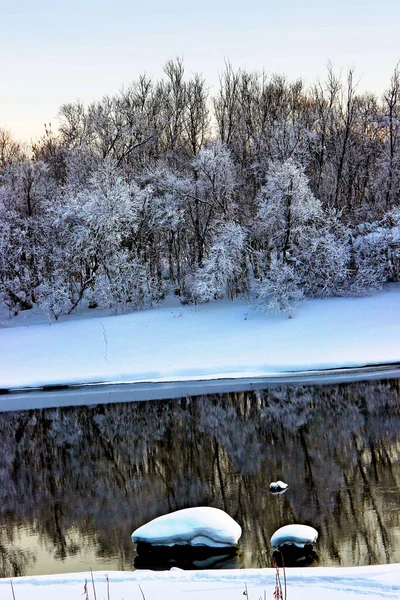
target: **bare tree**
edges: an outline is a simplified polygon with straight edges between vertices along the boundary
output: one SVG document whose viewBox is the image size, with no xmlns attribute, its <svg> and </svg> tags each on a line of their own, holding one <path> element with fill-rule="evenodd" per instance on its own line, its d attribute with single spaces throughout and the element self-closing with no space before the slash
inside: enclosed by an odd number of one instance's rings
<svg viewBox="0 0 400 600">
<path fill-rule="evenodd" d="M 12 135 L 8 130 L 0 128 L 0 169 L 9 163 L 13 161 L 18 160 L 22 158 L 23 154 L 21 147 L 17 141 L 15 141 Z"/>
<path fill-rule="evenodd" d="M 386 207 L 389 208 L 398 198 L 398 189 L 395 188 L 395 178 L 397 178 L 397 185 L 399 181 L 399 164 L 398 147 L 400 136 L 400 77 L 399 66 L 397 65 L 391 78 L 390 86 L 384 94 L 383 100 L 388 132 L 388 166 L 387 175 L 386 198 Z"/>
</svg>

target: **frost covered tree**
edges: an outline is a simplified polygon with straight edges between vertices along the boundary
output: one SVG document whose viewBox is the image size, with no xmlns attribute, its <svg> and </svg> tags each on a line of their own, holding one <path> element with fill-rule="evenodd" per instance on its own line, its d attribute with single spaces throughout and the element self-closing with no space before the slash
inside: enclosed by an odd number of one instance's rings
<svg viewBox="0 0 400 600">
<path fill-rule="evenodd" d="M 259 307 L 266 312 L 279 313 L 286 314 L 289 318 L 293 317 L 296 309 L 299 302 L 304 299 L 304 294 L 300 284 L 300 279 L 293 266 L 287 264 L 283 264 L 274 259 L 267 274 L 262 280 L 258 279 L 253 281 L 251 290 L 252 302 L 255 307 Z"/>
<path fill-rule="evenodd" d="M 32 241 L 32 237 L 28 230 L 28 226 L 17 211 L 5 210 L 0 201 L 0 297 L 11 313 L 16 314 L 21 310 L 31 308 L 33 303 L 32 293 L 35 286 L 34 259 L 37 247 Z"/>
<path fill-rule="evenodd" d="M 198 303 L 205 302 L 219 298 L 227 297 L 233 299 L 237 293 L 245 291 L 247 287 L 247 281 L 244 251 L 246 238 L 245 233 L 240 225 L 230 221 L 221 223 L 217 228 L 214 237 L 207 254 L 203 262 L 203 266 L 197 269 L 194 275 L 189 278 L 188 288 L 189 298 Z"/>
<path fill-rule="evenodd" d="M 37 287 L 36 296 L 37 305 L 48 315 L 49 321 L 53 317 L 56 321 L 61 315 L 69 313 L 72 306 L 70 288 L 65 271 L 59 271 L 57 272 L 53 272 L 51 279 L 45 280 Z"/>
<path fill-rule="evenodd" d="M 65 187 L 66 194 L 70 195 L 77 194 L 89 186 L 90 179 L 92 178 L 102 165 L 102 161 L 88 148 L 84 146 L 79 146 L 77 147 L 70 148 L 66 151 L 65 158 L 65 164 L 67 185 Z"/>
<path fill-rule="evenodd" d="M 121 251 L 113 255 L 113 260 L 107 263 L 106 269 L 102 270 L 96 279 L 94 284 L 87 295 L 89 300 L 100 307 L 112 309 L 113 312 L 120 312 L 151 306 L 154 300 L 157 299 L 157 291 L 155 283 L 152 279 L 147 265 L 134 258 L 125 251 Z"/>
<path fill-rule="evenodd" d="M 112 162 L 104 162 L 89 180 L 89 185 L 72 200 L 76 211 L 81 217 L 83 226 L 81 231 L 87 251 L 91 252 L 97 256 L 97 260 L 101 261 L 103 257 L 112 253 L 114 249 L 119 247 L 122 238 L 124 225 L 134 221 L 140 201 L 136 201 L 133 188 L 119 175 Z"/>
<path fill-rule="evenodd" d="M 47 208 L 57 197 L 57 186 L 49 171 L 48 166 L 41 160 L 35 161 L 25 159 L 12 162 L 5 167 L 0 180 L 2 201 L 3 207 L 8 210 L 15 210 L 25 217 L 30 218 L 43 214 Z"/>
<path fill-rule="evenodd" d="M 191 165 L 193 169 L 194 175 L 188 195 L 188 210 L 196 247 L 196 264 L 201 267 L 213 223 L 220 217 L 229 220 L 235 215 L 235 203 L 234 198 L 237 181 L 237 176 L 235 166 L 228 149 L 225 145 L 217 142 L 201 150 L 197 157 L 192 160 Z"/>
<path fill-rule="evenodd" d="M 252 286 L 254 297 L 263 299 L 264 305 L 273 310 L 281 305 L 284 312 L 285 301 L 277 298 L 279 288 L 281 284 L 283 299 L 291 294 L 293 306 L 303 297 L 324 297 L 342 294 L 348 282 L 350 255 L 349 242 L 349 234 L 334 212 L 324 211 L 320 203 L 311 192 L 307 177 L 302 169 L 289 160 L 271 167 L 266 185 L 261 189 L 260 196 L 261 200 L 259 209 L 260 221 L 256 239 L 261 248 L 256 254 L 256 280 Z M 278 275 L 281 267 L 282 274 Z"/>
<path fill-rule="evenodd" d="M 234 202 L 234 194 L 237 183 L 237 176 L 235 168 L 230 152 L 227 147 L 220 143 L 215 143 L 203 149 L 199 154 L 192 162 L 192 166 L 195 172 L 196 186 L 201 195 L 203 203 L 207 202 L 217 211 L 227 218 L 231 215 L 235 207 Z"/>
<path fill-rule="evenodd" d="M 281 162 L 273 163 L 268 171 L 266 184 L 262 187 L 258 196 L 259 208 L 258 214 L 260 231 L 267 239 L 269 250 L 277 255 L 284 264 L 293 259 L 293 247 L 300 235 L 304 235 L 306 230 L 314 224 L 322 216 L 322 206 L 311 191 L 304 170 L 291 159 Z"/>
<path fill-rule="evenodd" d="M 351 270 L 348 285 L 346 289 L 347 293 L 355 295 L 363 295 L 368 292 L 380 289 L 385 282 L 398 281 L 400 261 L 400 210 L 396 208 L 384 216 L 381 221 L 361 224 L 353 230 L 351 240 Z"/>
<path fill-rule="evenodd" d="M 300 234 L 297 242 L 295 266 L 301 281 L 303 290 L 306 297 L 325 297 L 343 295 L 347 285 L 349 276 L 350 250 L 349 244 L 350 234 L 347 228 L 341 224 L 335 213 L 325 211 L 321 217 L 311 228 L 304 231 L 304 235 Z"/>
<path fill-rule="evenodd" d="M 55 183 L 51 178 L 45 163 L 23 160 L 9 163 L 4 169 L 0 179 L 0 288 L 7 305 L 12 312 L 31 308 L 35 300 L 35 291 L 48 264 L 51 260 L 53 249 L 51 241 L 51 216 L 58 201 L 58 195 Z"/>
<path fill-rule="evenodd" d="M 130 264 L 133 272 L 137 271 L 139 262 L 146 263 L 145 249 L 143 249 L 143 229 L 147 226 L 150 195 L 148 188 L 141 190 L 135 182 L 127 183 L 116 170 L 114 162 L 105 161 L 89 180 L 88 186 L 68 200 L 65 218 L 71 230 L 74 263 L 79 265 L 78 276 L 72 282 L 76 288 L 74 306 L 80 301 L 87 290 L 91 290 L 90 295 L 92 302 L 96 302 L 95 291 L 101 291 L 101 302 L 104 306 L 104 290 L 107 284 L 118 305 L 124 304 L 123 297 L 127 304 L 141 304 L 130 298 L 136 296 L 135 287 L 131 279 L 126 276 Z M 116 288 L 117 280 L 125 291 L 121 289 L 119 297 Z M 132 291 L 131 296 L 125 288 L 131 281 Z M 125 281 L 122 274 L 125 272 Z"/>
<path fill-rule="evenodd" d="M 158 262 L 164 278 L 168 280 L 170 288 L 179 295 L 183 289 L 185 276 L 191 256 L 190 241 L 187 234 L 189 227 L 187 209 L 192 184 L 190 178 L 181 174 L 176 170 L 163 163 L 149 167 L 140 175 L 139 182 L 141 186 L 146 186 L 153 191 L 149 209 L 151 214 L 152 232 L 152 251 L 158 254 Z"/>
</svg>

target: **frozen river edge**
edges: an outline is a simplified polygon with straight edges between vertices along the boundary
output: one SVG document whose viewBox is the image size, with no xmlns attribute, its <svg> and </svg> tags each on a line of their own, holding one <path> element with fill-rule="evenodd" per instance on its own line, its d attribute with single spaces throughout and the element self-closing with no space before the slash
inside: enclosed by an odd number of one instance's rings
<svg viewBox="0 0 400 600">
<path fill-rule="evenodd" d="M 400 378 L 400 362 L 393 363 L 313 370 L 304 370 L 266 374 L 260 377 L 221 377 L 163 382 L 145 381 L 107 382 L 86 382 L 62 385 L 49 385 L 33 387 L 0 389 L 0 412 L 70 406 L 137 401 L 162 400 L 207 394 L 260 390 L 272 386 L 288 384 L 292 385 L 335 384 L 374 379 Z"/>
</svg>

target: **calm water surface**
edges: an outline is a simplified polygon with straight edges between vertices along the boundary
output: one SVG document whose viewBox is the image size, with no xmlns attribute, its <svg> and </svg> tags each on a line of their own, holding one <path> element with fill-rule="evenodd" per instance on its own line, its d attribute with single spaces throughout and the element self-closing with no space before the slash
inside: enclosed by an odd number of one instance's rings
<svg viewBox="0 0 400 600">
<path fill-rule="evenodd" d="M 275 387 L 261 392 L 223 394 L 173 400 L 37 410 L 0 414 L 0 577 L 104 569 L 133 569 L 135 550 L 129 538 L 134 529 L 159 515 L 190 506 L 207 505 L 225 509 L 243 528 L 239 554 L 229 566 L 258 567 L 271 566 L 270 536 L 281 526 L 296 521 L 314 526 L 320 533 L 316 548 L 320 565 L 350 566 L 400 562 L 400 380 L 336 385 Z M 269 482 L 281 478 L 290 485 L 285 495 L 269 495 Z"/>
</svg>

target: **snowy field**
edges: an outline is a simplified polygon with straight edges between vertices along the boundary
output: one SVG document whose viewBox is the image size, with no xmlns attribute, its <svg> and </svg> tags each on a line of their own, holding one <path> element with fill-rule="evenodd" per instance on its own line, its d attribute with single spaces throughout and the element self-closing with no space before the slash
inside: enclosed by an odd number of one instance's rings
<svg viewBox="0 0 400 600">
<path fill-rule="evenodd" d="M 247 599 L 252 600 L 264 599 L 264 591 L 268 600 L 272 600 L 275 587 L 275 569 L 264 569 L 205 571 L 184 571 L 176 569 L 166 572 L 153 572 L 149 571 L 94 573 L 96 596 L 98 600 L 146 600 L 241 600 L 247 587 Z M 375 566 L 377 567 L 287 569 L 287 600 L 327 600 L 356 599 L 370 600 L 379 598 L 394 599 L 398 600 L 400 596 L 400 565 Z M 13 578 L 15 600 L 67 600 L 85 598 L 83 592 L 86 578 L 89 598 L 95 600 L 90 572 L 77 574 Z M 0 600 L 14 600 L 9 579 L 0 580 Z M 106 574 L 109 579 L 109 595 L 108 597 Z"/>
<path fill-rule="evenodd" d="M 180 382 L 263 377 L 295 371 L 392 363 L 400 360 L 400 285 L 394 283 L 379 294 L 363 298 L 335 298 L 305 301 L 300 307 L 294 319 L 251 310 L 245 301 L 219 301 L 199 306 L 184 306 L 170 305 L 119 316 L 100 316 L 90 311 L 64 318 L 61 322 L 48 324 L 44 315 L 26 311 L 13 320 L 2 319 L 3 328 L 0 332 L 0 389 L 92 382 Z"/>
</svg>

